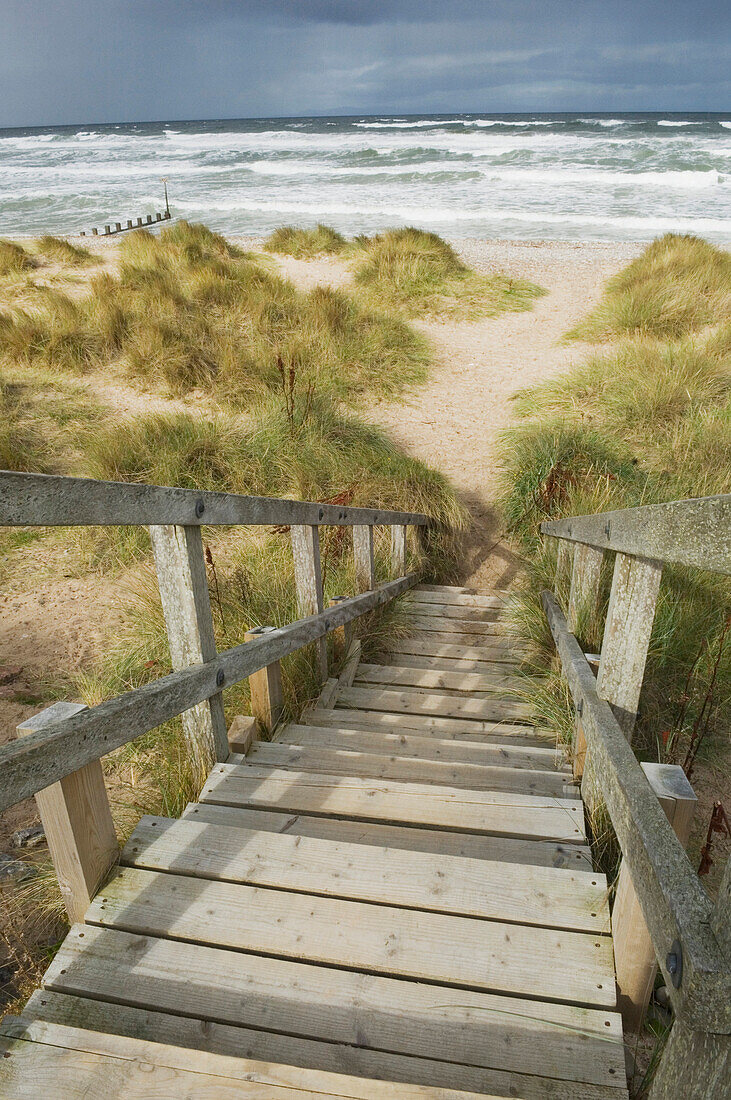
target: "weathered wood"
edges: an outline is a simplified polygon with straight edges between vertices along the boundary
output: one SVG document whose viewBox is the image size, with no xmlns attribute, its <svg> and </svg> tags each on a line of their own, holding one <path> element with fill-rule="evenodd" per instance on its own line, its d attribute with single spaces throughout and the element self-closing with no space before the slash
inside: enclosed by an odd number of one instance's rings
<svg viewBox="0 0 731 1100">
<path fill-rule="evenodd" d="M 631 741 L 638 708 L 662 571 L 662 564 L 617 553 L 597 680 L 597 695 L 609 702 L 616 717 L 626 736 Z"/>
<path fill-rule="evenodd" d="M 408 609 L 411 613 L 421 617 L 436 617 L 440 619 L 456 619 L 464 622 L 493 623 L 502 615 L 504 610 L 502 605 L 493 607 L 470 606 L 448 603 L 442 604 L 413 598 L 411 592 L 404 602 L 404 607 Z"/>
<path fill-rule="evenodd" d="M 314 525 L 291 525 L 291 540 L 293 553 L 295 582 L 299 617 L 318 614 L 324 609 L 323 596 L 322 573 L 320 558 L 319 528 Z M 327 646 L 326 638 L 322 637 L 316 642 L 320 675 L 323 682 L 328 679 Z"/>
<path fill-rule="evenodd" d="M 59 886 L 71 922 L 82 919 L 98 887 L 118 857 L 119 851 L 100 760 L 95 760 L 48 787 L 36 793 L 36 800 Z M 84 705 L 58 702 L 17 726 L 17 736 L 21 738 L 43 730 L 44 726 L 86 710 Z"/>
<path fill-rule="evenodd" d="M 405 574 L 406 570 L 406 542 L 407 526 L 400 524 L 395 525 L 391 525 L 391 576 L 395 579 Z"/>
<path fill-rule="evenodd" d="M 575 517 L 542 523 L 541 530 L 545 535 L 586 543 L 601 549 L 613 550 L 624 554 L 671 563 L 688 565 L 726 574 L 731 573 L 731 494 L 725 494 Z"/>
<path fill-rule="evenodd" d="M 237 715 L 234 719 L 228 732 L 228 739 L 230 752 L 246 755 L 254 742 L 258 739 L 259 733 L 258 722 L 254 716 Z"/>
<path fill-rule="evenodd" d="M 447 590 L 425 590 L 423 586 L 415 586 L 410 595 L 410 599 L 414 602 L 429 604 L 446 605 L 456 607 L 466 607 L 492 610 L 505 608 L 508 593 L 500 594 L 482 594 L 462 592 L 451 592 Z"/>
<path fill-rule="evenodd" d="M 500 637 L 485 639 L 485 645 L 467 645 L 436 641 L 423 635 L 419 637 L 390 639 L 388 645 L 390 655 L 397 655 L 403 653 L 437 658 L 441 657 L 474 662 L 506 662 L 514 665 L 520 657 L 522 650 L 512 639 Z M 478 666 L 474 671 L 481 671 Z"/>
<path fill-rule="evenodd" d="M 90 1029 L 241 1057 L 245 1051 L 246 1057 L 288 1066 L 305 1066 L 335 1073 L 355 1073 L 364 1078 L 478 1092 L 481 1097 L 494 1091 L 503 1096 L 519 1096 L 527 1100 L 627 1100 L 627 1090 L 606 1085 L 518 1073 L 514 1071 L 462 1065 L 429 1058 L 375 1051 L 358 1045 L 326 1042 L 267 1031 L 187 1018 L 165 1013 L 47 991 L 33 995 L 23 1011 L 23 1018 L 83 1026 Z M 606 1037 L 583 1030 L 577 1052 L 583 1056 L 589 1053 L 585 1047 L 606 1047 Z M 610 1033 L 612 1048 L 621 1052 L 621 1038 L 615 1041 L 615 1029 Z M 552 1071 L 559 1054 L 552 1052 L 548 1072 Z M 602 1059 L 602 1071 L 612 1081 L 606 1061 Z M 587 1075 L 595 1073 L 587 1056 Z M 615 1072 L 622 1073 L 621 1061 L 617 1060 Z"/>
<path fill-rule="evenodd" d="M 375 589 L 375 568 L 373 542 L 373 524 L 353 526 L 353 541 L 355 564 L 355 576 L 356 590 L 362 593 Z"/>
<path fill-rule="evenodd" d="M 487 624 L 468 624 L 469 629 L 455 625 L 454 620 L 440 620 L 432 618 L 427 619 L 410 617 L 408 626 L 415 631 L 414 639 L 430 645 L 447 644 L 456 644 L 462 648 L 484 647 L 486 654 L 491 654 L 496 645 L 508 652 L 522 651 L 524 647 L 517 637 L 505 632 L 501 623 Z M 488 625 L 495 629 L 491 632 L 475 632 L 470 629 L 473 625 L 483 626 Z"/>
<path fill-rule="evenodd" d="M 604 552 L 584 544 L 575 544 L 568 605 L 567 621 L 569 630 L 575 634 L 579 632 L 578 627 L 582 628 L 596 612 L 599 603 L 600 591 L 599 581 Z"/>
<path fill-rule="evenodd" d="M 342 661 L 349 650 L 353 639 L 353 627 L 351 623 L 347 623 L 333 631 L 333 635 L 334 657 L 336 662 Z M 330 598 L 328 606 L 335 607 L 347 601 L 347 597 L 341 596 Z"/>
<path fill-rule="evenodd" d="M 617 1013 L 426 984 L 162 940 L 88 926 L 73 928 L 47 972 L 45 988 L 112 1001 L 123 999 L 130 1005 L 177 1013 L 183 1010 L 206 1020 L 356 1045 L 363 1048 L 554 1077 L 611 1085 L 622 1077 L 624 1053 Z M 128 975 L 122 994 L 119 979 L 121 966 Z M 181 1006 L 181 974 L 185 981 L 185 1004 Z"/>
<path fill-rule="evenodd" d="M 283 696 L 280 661 L 276 660 L 249 676 L 251 712 L 263 730 L 271 734 L 279 723 L 283 710 Z M 274 627 L 260 626 L 245 632 L 245 642 L 251 642 L 274 631 Z"/>
<path fill-rule="evenodd" d="M 106 1100 L 149 1100 L 153 1097 L 183 1096 L 202 1100 L 314 1100 L 323 1096 L 356 1100 L 478 1100 L 476 1094 L 415 1085 L 373 1081 L 306 1068 L 266 1062 L 154 1042 L 36 1020 L 10 1019 L 4 1024 L 0 1038 L 0 1086 L 4 1100 L 37 1100 L 38 1095 L 54 1095 L 69 1100 L 85 1100 L 94 1095 L 103 1095 Z"/>
<path fill-rule="evenodd" d="M 0 794 L 0 811 L 31 795 L 217 693 L 222 687 L 236 682 L 395 597 L 413 585 L 417 578 L 414 574 L 381 586 L 375 591 L 351 598 L 320 614 L 277 629 L 254 640 L 218 654 L 215 660 L 162 677 L 149 684 L 47 726 L 23 739 L 0 748 L 0 768 L 3 778 Z"/>
<path fill-rule="evenodd" d="M 716 939 L 727 958 L 731 959 L 731 855 L 727 859 L 722 881 L 719 888 L 715 907 L 712 919 L 712 928 Z"/>
<path fill-rule="evenodd" d="M 729 1085 L 731 1078 L 731 1036 L 692 1031 L 680 1018 L 673 1025 L 651 1085 L 648 1100 L 676 1100 L 685 1096 L 689 1100 L 727 1100 L 731 1092 Z"/>
<path fill-rule="evenodd" d="M 565 618 L 550 592 L 543 592 L 543 603 L 575 705 L 579 707 L 591 757 L 611 821 L 632 878 L 673 1006 L 693 1028 L 723 1033 L 731 1032 L 731 969 L 711 931 L 713 908 L 657 800 L 608 703 L 598 697 L 596 681 L 575 638 L 567 630 Z M 668 960 L 676 940 L 681 946 L 683 961 L 682 983 L 679 989 L 674 988 Z"/>
<path fill-rule="evenodd" d="M 429 518 L 423 514 L 376 509 L 358 508 L 327 504 L 148 485 L 100 481 L 91 479 L 2 471 L 0 475 L 0 515 L 5 526 L 170 525 L 318 525 L 428 524 Z"/>
<path fill-rule="evenodd" d="M 515 674 L 519 662 L 515 660 L 487 661 L 476 661 L 462 658 L 438 657 L 406 653 L 385 652 L 374 656 L 373 660 L 376 664 L 397 666 L 404 668 L 432 670 L 438 670 L 446 672 L 461 672 L 493 674 L 502 677 L 508 677 Z"/>
<path fill-rule="evenodd" d="M 526 689 L 526 681 L 515 676 L 502 672 L 467 672 L 432 669 L 417 669 L 397 664 L 389 665 L 361 664 L 357 671 L 357 683 L 392 685 L 418 688 L 423 690 L 446 689 L 468 693 L 475 692 L 485 693 L 494 692 L 504 692 L 518 688 Z"/>
<path fill-rule="evenodd" d="M 488 743 L 500 742 L 509 737 L 511 744 L 539 745 L 556 744 L 556 734 L 529 724 L 517 724 L 510 721 L 492 720 L 459 719 L 403 712 L 393 713 L 354 708 L 339 707 L 330 711 L 315 709 L 306 711 L 302 718 L 309 724 L 372 730 L 412 730 L 426 736 L 472 740 Z"/>
<path fill-rule="evenodd" d="M 211 824 L 304 836 L 337 841 L 476 859 L 573 870 L 592 870 L 591 849 L 581 844 L 557 844 L 549 841 L 441 830 L 434 828 L 387 824 L 340 817 L 320 817 L 224 805 L 191 803 L 186 808 L 182 816 Z"/>
<path fill-rule="evenodd" d="M 563 843 L 583 843 L 585 839 L 583 810 L 578 800 L 510 792 L 462 791 L 449 787 L 391 780 L 377 781 L 362 778 L 250 766 L 244 768 L 216 765 L 201 794 L 201 801 L 287 812 L 354 817 L 369 821 L 379 821 L 453 829 L 460 831 L 553 840 Z"/>
<path fill-rule="evenodd" d="M 419 607 L 409 608 L 409 625 L 416 631 L 456 635 L 452 640 L 461 643 L 463 636 L 483 638 L 495 636 L 517 638 L 515 630 L 503 621 L 486 621 L 442 616 L 432 610 L 435 605 L 420 605 Z M 471 640 L 463 644 L 472 644 Z"/>
<path fill-rule="evenodd" d="M 657 967 L 656 955 L 627 865 L 623 860 L 618 877 L 612 914 L 612 924 L 618 992 L 618 1006 L 622 1014 L 625 1031 L 637 1032 L 641 1028 L 653 989 Z M 681 845 L 685 848 L 689 838 L 693 814 L 697 799 L 681 767 L 654 763 L 643 763 L 642 768 Z"/>
<path fill-rule="evenodd" d="M 338 690 L 351 687 L 361 666 L 361 641 L 357 639 L 352 641 L 348 649 L 338 681 Z"/>
<path fill-rule="evenodd" d="M 213 946 L 452 985 L 610 1008 L 616 1003 L 610 938 L 596 933 L 572 932 L 352 901 L 153 872 L 126 867 L 113 877 L 87 910 L 86 922 L 136 933 L 209 944 Z M 544 961 L 540 969 L 535 966 L 536 956 Z"/>
<path fill-rule="evenodd" d="M 567 798 L 578 798 L 578 790 L 565 774 L 549 770 L 531 770 L 466 762 L 452 762 L 367 753 L 357 750 L 318 745 L 292 745 L 279 742 L 255 744 L 246 760 L 258 766 L 337 775 L 355 775 L 366 778 L 381 778 L 454 787 L 461 790 L 513 791 Z"/>
<path fill-rule="evenodd" d="M 569 871 L 431 854 L 246 829 L 207 825 L 192 818 L 180 820 L 144 816 L 124 848 L 123 864 L 147 870 L 172 871 L 202 879 L 263 886 L 353 900 L 370 901 L 423 910 L 582 931 L 609 932 L 609 917 L 606 878 L 589 870 Z"/>
<path fill-rule="evenodd" d="M 563 540 L 558 540 L 556 570 L 554 585 L 554 592 L 560 603 L 569 571 L 571 556 L 571 549 L 570 544 Z"/>
<path fill-rule="evenodd" d="M 402 712 L 481 720 L 489 720 L 530 718 L 532 710 L 531 705 L 502 697 L 497 691 L 493 697 L 483 699 L 455 696 L 383 689 L 375 687 L 353 687 L 340 691 L 338 701 L 341 706 L 392 712 Z"/>
<path fill-rule="evenodd" d="M 173 669 L 180 670 L 216 659 L 216 648 L 200 526 L 152 525 L 150 532 Z M 188 745 L 189 759 L 200 783 L 215 760 L 225 760 L 228 754 L 228 744 L 222 696 L 220 691 L 181 714 L 183 732 Z"/>
</svg>

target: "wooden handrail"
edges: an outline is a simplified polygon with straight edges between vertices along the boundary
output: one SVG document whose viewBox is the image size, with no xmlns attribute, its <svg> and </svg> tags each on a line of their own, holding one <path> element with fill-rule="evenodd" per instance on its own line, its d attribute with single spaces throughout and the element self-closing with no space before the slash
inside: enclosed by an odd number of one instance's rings
<svg viewBox="0 0 731 1100">
<path fill-rule="evenodd" d="M 544 590 L 542 601 L 593 762 L 595 779 L 599 785 L 639 901 L 673 1005 L 692 1029 L 727 1035 L 731 1030 L 731 965 L 712 929 L 714 908 L 651 789 L 629 743 L 609 704 L 598 696 L 595 677 L 553 594 Z M 682 971 L 682 979 L 676 987 L 678 962 Z"/>
<path fill-rule="evenodd" d="M 717 573 L 731 574 L 731 493 L 626 509 L 591 515 L 574 516 L 541 524 L 541 531 L 545 535 L 657 561 L 693 566 Z"/>
<path fill-rule="evenodd" d="M 181 526 L 224 525 L 265 525 L 270 526 L 313 525 L 405 525 L 426 526 L 430 521 L 426 515 L 385 509 L 355 508 L 347 506 L 171 487 L 27 473 L 0 471 L 0 526 L 176 525 Z"/>
<path fill-rule="evenodd" d="M 228 687 L 393 599 L 417 583 L 418 575 L 408 574 L 361 595 L 342 600 L 321 612 L 268 632 L 252 640 L 217 654 L 214 659 L 182 669 L 60 721 L 56 721 L 0 749 L 0 812 L 30 796 L 104 755 L 217 694 Z"/>
</svg>

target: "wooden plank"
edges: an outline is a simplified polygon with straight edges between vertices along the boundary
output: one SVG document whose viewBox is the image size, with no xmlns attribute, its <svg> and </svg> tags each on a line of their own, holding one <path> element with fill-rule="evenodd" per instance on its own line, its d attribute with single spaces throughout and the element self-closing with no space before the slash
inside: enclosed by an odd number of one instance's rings
<svg viewBox="0 0 731 1100">
<path fill-rule="evenodd" d="M 82 918 L 99 885 L 118 858 L 119 848 L 109 805 L 101 763 L 96 760 L 36 794 L 36 801 L 65 908 L 72 922 Z M 50 722 L 76 714 L 86 709 L 83 705 L 58 702 L 17 726 L 17 737 L 28 736 Z"/>
<path fill-rule="evenodd" d="M 357 592 L 367 592 L 375 588 L 375 573 L 373 539 L 373 525 L 353 525 L 353 544 L 355 564 L 355 580 Z"/>
<path fill-rule="evenodd" d="M 502 595 L 492 594 L 487 595 L 483 594 L 446 591 L 440 589 L 435 591 L 426 590 L 421 586 L 417 586 L 413 591 L 410 598 L 413 602 L 487 609 L 501 609 L 505 606 L 507 594 Z"/>
<path fill-rule="evenodd" d="M 342 670 L 338 679 L 338 689 L 345 687 L 350 687 L 353 683 L 360 666 L 361 656 L 361 642 L 358 638 L 352 641 L 346 654 Z"/>
<path fill-rule="evenodd" d="M 253 715 L 262 729 L 271 734 L 279 723 L 284 707 L 283 689 L 280 660 L 275 660 L 249 676 L 250 704 Z M 250 643 L 261 637 L 272 633 L 275 628 L 268 626 L 257 626 L 245 632 L 245 642 Z"/>
<path fill-rule="evenodd" d="M 270 887 L 336 898 L 384 903 L 394 906 L 576 930 L 609 933 L 609 912 L 605 877 L 590 870 L 570 871 L 408 851 L 248 829 L 209 825 L 191 817 L 183 820 L 143 817 L 123 850 L 123 864 L 151 871 L 169 871 L 204 879 Z"/>
<path fill-rule="evenodd" d="M 525 652 L 524 643 L 516 636 L 500 633 L 491 634 L 463 633 L 456 632 L 451 629 L 451 621 L 448 628 L 443 629 L 439 627 L 433 628 L 429 622 L 424 626 L 418 625 L 411 617 L 409 624 L 414 639 L 430 645 L 441 644 L 456 644 L 462 647 L 484 647 L 486 651 L 492 652 L 496 646 L 502 648 L 507 652 L 514 654 Z"/>
<path fill-rule="evenodd" d="M 189 803 L 182 817 L 231 827 L 288 833 L 356 844 L 372 845 L 475 859 L 482 859 L 561 869 L 592 870 L 591 849 L 579 844 L 561 844 L 532 839 L 484 835 L 361 821 L 342 817 L 319 817 L 213 804 Z"/>
<path fill-rule="evenodd" d="M 557 771 L 517 769 L 512 767 L 462 763 L 365 753 L 360 751 L 316 745 L 299 745 L 258 742 L 249 752 L 244 767 L 253 766 L 368 778 L 394 779 L 400 782 L 447 786 L 462 790 L 513 791 L 567 798 L 578 798 L 578 789 L 570 777 Z"/>
<path fill-rule="evenodd" d="M 616 1003 L 611 942 L 607 936 L 512 924 L 290 892 L 125 868 L 109 881 L 87 911 L 86 922 L 130 932 L 206 944 L 229 949 L 496 992 L 547 998 L 590 1006 L 611 1007 Z M 540 968 L 535 967 L 535 957 L 543 960 Z"/>
<path fill-rule="evenodd" d="M 731 573 L 731 495 L 725 494 L 575 517 L 543 523 L 540 528 L 544 534 L 589 544 L 598 548 L 613 550 L 624 554 L 691 566 L 727 574 Z"/>
<path fill-rule="evenodd" d="M 295 584 L 297 595 L 298 617 L 319 614 L 324 608 L 322 574 L 320 555 L 319 529 L 317 525 L 292 525 L 290 531 L 294 565 Z M 316 642 L 321 680 L 326 682 L 328 675 L 327 646 L 326 640 L 323 636 Z"/>
<path fill-rule="evenodd" d="M 550 592 L 543 592 L 543 603 L 575 704 L 582 709 L 582 724 L 607 808 L 624 857 L 627 862 L 673 1006 L 678 1014 L 683 1013 L 689 1027 L 727 1033 L 731 1031 L 731 972 L 711 929 L 713 907 L 657 800 L 608 703 L 598 697 L 594 677 L 574 637 L 567 630 L 565 618 Z M 683 974 L 680 988 L 675 990 L 667 961 L 676 940 L 683 945 Z"/>
<path fill-rule="evenodd" d="M 662 571 L 662 563 L 617 554 L 597 680 L 597 695 L 609 702 L 621 727 L 631 742 L 638 708 Z"/>
<path fill-rule="evenodd" d="M 215 660 L 216 649 L 200 526 L 151 525 L 149 529 L 173 670 L 177 671 Z M 198 779 L 202 781 L 214 760 L 225 760 L 228 754 L 228 743 L 222 695 L 220 691 L 182 713 L 181 718 L 184 736 L 188 746 L 188 755 Z"/>
<path fill-rule="evenodd" d="M 7 1020 L 0 1041 L 0 1086 L 5 1100 L 36 1100 L 39 1095 L 63 1096 L 64 1100 L 86 1100 L 94 1094 L 109 1098 L 151 1100 L 155 1097 L 184 1096 L 198 1100 L 288 1100 L 292 1097 L 313 1100 L 326 1096 L 346 1100 L 376 1100 L 381 1097 L 444 1100 L 477 1099 L 476 1094 L 416 1085 L 390 1083 L 328 1073 L 314 1069 L 274 1064 L 160 1043 L 36 1020 Z"/>
<path fill-rule="evenodd" d="M 501 620 L 489 621 L 449 617 L 431 613 L 427 614 L 425 609 L 409 609 L 408 623 L 415 631 L 444 633 L 457 635 L 453 640 L 458 642 L 464 636 L 474 637 L 494 636 L 518 638 L 518 636 L 511 625 Z"/>
<path fill-rule="evenodd" d="M 604 552 L 588 545 L 577 543 L 574 549 L 568 607 L 567 620 L 571 633 L 579 633 L 596 613 L 601 593 L 600 578 Z"/>
<path fill-rule="evenodd" d="M 429 518 L 422 514 L 380 509 L 355 508 L 347 506 L 148 485 L 102 481 L 91 479 L 2 471 L 0 475 L 0 514 L 4 526 L 157 525 L 272 525 L 276 526 L 328 524 L 349 526 L 367 524 L 428 524 Z"/>
<path fill-rule="evenodd" d="M 48 726 L 42 730 L 0 748 L 0 768 L 3 778 L 0 794 L 0 812 L 208 698 L 249 675 L 397 596 L 417 582 L 416 574 L 382 585 L 375 591 L 348 599 L 320 614 L 274 630 L 259 638 L 218 654 L 214 660 L 176 672 Z"/>
<path fill-rule="evenodd" d="M 494 623 L 499 619 L 503 611 L 502 605 L 495 607 L 479 607 L 429 602 L 413 598 L 410 594 L 408 599 L 404 601 L 404 607 L 413 616 L 457 620 L 463 622 Z"/>
<path fill-rule="evenodd" d="M 484 699 L 475 699 L 435 694 L 423 694 L 413 691 L 404 691 L 381 689 L 374 687 L 353 687 L 339 692 L 338 704 L 344 707 L 400 713 L 401 712 L 486 721 L 504 719 L 530 719 L 532 708 L 530 704 L 516 701 L 497 695 Z"/>
<path fill-rule="evenodd" d="M 322 710 L 317 708 L 306 711 L 303 716 L 308 724 L 371 730 L 386 729 L 411 729 L 425 735 L 437 735 L 441 738 L 453 738 L 461 740 L 476 740 L 492 743 L 509 738 L 512 744 L 538 745 L 556 745 L 556 734 L 528 724 L 518 724 L 507 721 L 483 721 L 448 718 L 417 714 L 396 714 L 353 708 L 338 707 L 334 710 Z"/>
<path fill-rule="evenodd" d="M 396 578 L 402 576 L 406 571 L 406 543 L 407 527 L 400 524 L 398 525 L 391 525 L 391 577 Z"/>
<path fill-rule="evenodd" d="M 627 1100 L 627 1091 L 608 1085 L 523 1074 L 513 1071 L 460 1065 L 431 1058 L 375 1051 L 356 1045 L 326 1042 L 207 1021 L 202 1021 L 144 1009 L 44 991 L 33 995 L 24 1010 L 23 1017 L 81 1026 L 88 1029 L 198 1049 L 292 1066 L 306 1066 L 334 1073 L 349 1073 L 382 1081 L 405 1082 L 478 1092 L 481 1096 L 494 1090 L 501 1096 L 519 1096 L 527 1100 Z M 583 1043 L 601 1043 L 603 1037 L 582 1036 Z M 615 1050 L 619 1045 L 613 1034 L 610 1040 Z M 617 1060 L 616 1075 L 621 1076 L 621 1063 Z M 604 1075 L 611 1078 L 605 1064 Z"/>
<path fill-rule="evenodd" d="M 216 765 L 201 794 L 201 801 L 316 815 L 339 815 L 367 820 L 426 826 L 467 832 L 526 837 L 570 843 L 585 842 L 583 810 L 578 800 L 505 792 L 493 793 L 478 791 L 463 792 L 433 785 L 387 781 L 378 782 L 361 778 L 250 767 L 232 771 L 228 765 Z"/>
<path fill-rule="evenodd" d="M 420 735 L 410 731 L 395 732 L 351 729 L 299 724 L 291 724 L 284 727 L 277 736 L 277 743 L 327 746 L 365 752 L 448 762 L 508 766 L 515 768 L 540 769 L 564 769 L 564 755 L 556 748 L 523 746 L 507 743 L 483 743 L 479 741 L 462 741 Z"/>
<path fill-rule="evenodd" d="M 444 688 L 456 691 L 469 692 L 503 692 L 526 687 L 526 680 L 517 676 L 485 672 L 460 672 L 436 670 L 420 670 L 398 665 L 361 664 L 357 673 L 357 682 L 390 685 L 399 685 L 431 690 Z"/>
<path fill-rule="evenodd" d="M 388 643 L 389 653 L 394 654 L 411 654 L 429 657 L 441 657 L 478 662 L 486 662 L 505 661 L 513 663 L 521 657 L 523 649 L 511 639 L 498 637 L 484 641 L 484 645 L 466 645 L 435 641 L 432 637 L 422 636 L 418 637 L 390 639 Z"/>
<path fill-rule="evenodd" d="M 355 1045 L 366 1049 L 539 1075 L 611 1085 L 622 1076 L 624 1056 L 619 1016 L 613 1012 L 441 987 L 163 940 L 150 939 L 109 929 L 75 926 L 66 939 L 45 976 L 46 989 L 176 1013 L 181 1011 L 211 1021 Z M 184 975 L 185 999 L 181 1000 L 181 979 Z M 126 974 L 123 988 L 120 984 L 120 973 Z"/>
<path fill-rule="evenodd" d="M 482 673 L 489 674 L 493 673 L 497 676 L 510 677 L 519 666 L 519 661 L 510 657 L 497 660 L 489 660 L 477 661 L 473 659 L 462 659 L 450 657 L 440 657 L 420 655 L 393 651 L 376 654 L 373 659 L 374 663 L 404 667 L 448 671 Z"/>
</svg>

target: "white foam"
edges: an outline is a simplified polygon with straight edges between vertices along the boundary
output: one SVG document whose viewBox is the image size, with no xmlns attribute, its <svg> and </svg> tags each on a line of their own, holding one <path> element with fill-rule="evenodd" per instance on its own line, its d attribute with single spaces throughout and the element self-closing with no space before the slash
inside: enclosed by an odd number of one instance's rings
<svg viewBox="0 0 731 1100">
<path fill-rule="evenodd" d="M 656 125 L 666 127 L 685 127 L 690 126 L 703 125 L 703 122 L 693 121 L 663 120 L 658 120 Z"/>
</svg>

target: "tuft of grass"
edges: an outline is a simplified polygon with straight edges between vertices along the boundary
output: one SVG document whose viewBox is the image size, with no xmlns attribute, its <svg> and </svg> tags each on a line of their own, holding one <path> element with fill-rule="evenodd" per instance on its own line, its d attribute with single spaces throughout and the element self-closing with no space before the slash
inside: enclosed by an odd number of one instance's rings
<svg viewBox="0 0 731 1100">
<path fill-rule="evenodd" d="M 47 259 L 72 267 L 80 267 L 95 263 L 96 259 L 88 249 L 74 245 L 65 239 L 50 235 L 44 235 L 36 241 L 36 249 Z"/>
<path fill-rule="evenodd" d="M 545 292 L 536 285 L 500 274 L 485 276 L 476 273 L 464 265 L 450 245 L 435 234 L 412 228 L 388 230 L 371 238 L 357 236 L 351 250 L 354 263 L 355 281 L 368 303 L 384 308 L 400 310 L 410 316 L 425 312 L 472 319 L 494 315 L 507 311 L 520 311 L 532 308 L 533 301 Z"/>
<path fill-rule="evenodd" d="M 309 259 L 321 254 L 335 254 L 344 251 L 347 242 L 344 237 L 332 228 L 319 223 L 315 228 L 308 229 L 291 226 L 283 226 L 276 229 L 267 239 L 264 245 L 266 251 L 292 256 L 299 259 Z"/>
<path fill-rule="evenodd" d="M 567 334 L 567 338 L 599 342 L 623 336 L 652 336 L 660 338 L 676 339 L 708 325 L 731 319 L 731 255 L 725 250 L 693 236 L 668 234 L 651 243 L 631 264 L 611 280 L 599 305 Z"/>
<path fill-rule="evenodd" d="M 0 239 L 0 277 L 20 274 L 33 269 L 36 265 L 34 258 L 20 245 L 13 241 Z"/>
</svg>

